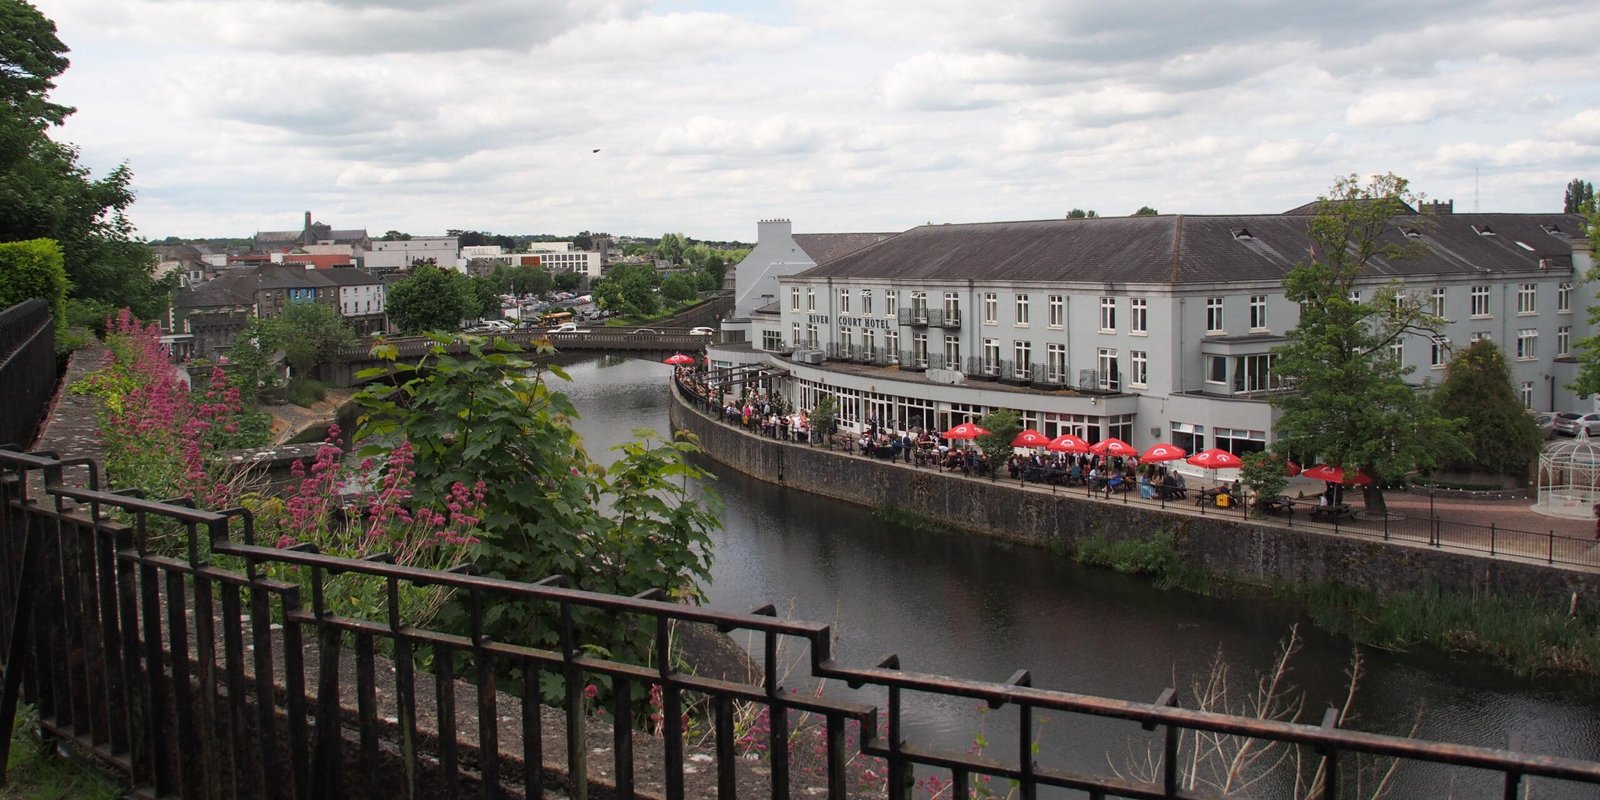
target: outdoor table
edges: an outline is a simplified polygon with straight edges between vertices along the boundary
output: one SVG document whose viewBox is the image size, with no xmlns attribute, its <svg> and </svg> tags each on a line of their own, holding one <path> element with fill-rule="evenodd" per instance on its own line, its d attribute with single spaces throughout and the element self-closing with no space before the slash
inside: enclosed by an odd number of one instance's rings
<svg viewBox="0 0 1600 800">
<path fill-rule="evenodd" d="M 1327 518 L 1332 521 L 1336 521 L 1343 519 L 1353 518 L 1353 509 L 1347 504 L 1340 503 L 1331 505 L 1318 505 L 1311 508 L 1310 514 L 1312 518 Z"/>
<path fill-rule="evenodd" d="M 1215 499 L 1219 494 L 1223 493 L 1221 488 L 1202 488 L 1197 492 L 1196 499 L 1196 505 L 1200 506 L 1215 505 Z"/>
<path fill-rule="evenodd" d="M 1280 514 L 1284 516 L 1292 516 L 1295 503 L 1293 499 L 1282 494 L 1276 497 L 1263 499 L 1258 502 L 1258 508 L 1267 514 Z"/>
</svg>

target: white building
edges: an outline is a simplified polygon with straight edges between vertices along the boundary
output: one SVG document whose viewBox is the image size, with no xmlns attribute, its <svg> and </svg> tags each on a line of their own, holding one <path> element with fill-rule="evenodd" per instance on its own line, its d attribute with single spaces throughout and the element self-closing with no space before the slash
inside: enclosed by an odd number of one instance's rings
<svg viewBox="0 0 1600 800">
<path fill-rule="evenodd" d="M 1025 425 L 1049 435 L 1073 433 L 1093 441 L 1115 436 L 1140 447 L 1166 440 L 1192 451 L 1218 447 L 1241 453 L 1264 448 L 1274 437 L 1273 393 L 1283 390 L 1272 373 L 1273 349 L 1298 320 L 1298 306 L 1284 298 L 1282 278 L 1309 250 L 1309 211 L 1273 215 L 1098 218 L 918 227 L 802 272 L 778 278 L 777 299 L 750 312 L 748 343 L 712 346 L 715 365 L 770 364 L 789 372 L 781 389 L 806 408 L 823 392 L 837 396 L 841 424 L 850 428 L 875 415 L 898 428 L 944 429 L 1001 407 L 1018 411 Z M 1453 351 L 1484 337 L 1499 343 L 1510 362 L 1514 389 L 1529 408 L 1565 410 L 1581 405 L 1567 386 L 1578 375 L 1573 346 L 1590 332 L 1586 305 L 1594 290 L 1581 282 L 1593 262 L 1581 217 L 1561 214 L 1409 214 L 1392 219 L 1385 240 L 1422 245 L 1420 258 L 1373 261 L 1359 292 L 1373 292 L 1393 281 L 1446 321 L 1441 337 L 1410 336 L 1393 348 L 1394 357 L 1415 368 L 1410 380 L 1438 382 Z"/>
<path fill-rule="evenodd" d="M 458 237 L 450 236 L 435 237 L 414 237 L 408 240 L 378 240 L 370 242 L 370 248 L 363 254 L 362 267 L 368 271 L 385 272 L 409 270 L 415 263 L 431 260 L 442 268 L 456 268 L 460 249 Z"/>
<path fill-rule="evenodd" d="M 365 334 L 387 329 L 385 284 L 382 279 L 364 270 L 353 268 L 336 268 L 318 271 L 320 275 L 338 284 L 338 305 L 340 313 L 358 333 Z"/>
<path fill-rule="evenodd" d="M 735 290 L 735 306 L 730 318 L 722 328 L 733 339 L 750 340 L 749 320 L 755 311 L 775 302 L 779 291 L 779 280 L 893 236 L 893 233 L 849 233 L 793 234 L 791 221 L 786 219 L 759 220 L 757 244 L 745 258 L 728 271 Z"/>
<path fill-rule="evenodd" d="M 571 250 L 571 242 L 535 242 L 529 244 L 527 252 L 505 253 L 501 247 L 493 245 L 461 247 L 461 257 L 464 265 L 467 260 L 480 260 L 515 266 L 526 266 L 541 267 L 553 274 L 568 272 L 576 272 L 587 275 L 591 280 L 601 277 L 602 257 L 600 252 Z"/>
</svg>

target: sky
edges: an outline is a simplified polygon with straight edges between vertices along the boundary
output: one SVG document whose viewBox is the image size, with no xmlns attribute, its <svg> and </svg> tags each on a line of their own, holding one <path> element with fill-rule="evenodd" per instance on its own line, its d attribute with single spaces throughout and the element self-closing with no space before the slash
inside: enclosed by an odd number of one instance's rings
<svg viewBox="0 0 1600 800">
<path fill-rule="evenodd" d="M 789 0 L 34 0 L 72 53 L 52 99 L 79 109 L 54 135 L 81 147 L 82 162 L 97 174 L 127 162 L 139 197 L 130 215 L 143 237 L 248 236 L 258 230 L 299 229 L 305 210 L 332 227 L 438 235 L 452 228 L 508 233 L 597 233 L 754 241 L 758 219 L 789 218 L 796 232 L 900 231 L 921 224 L 1058 218 L 1076 207 L 1115 217 L 1149 205 L 1163 213 L 1277 213 L 1317 198 L 1339 175 L 1396 172 L 1430 199 L 1453 199 L 1457 211 L 1559 212 L 1568 180 L 1600 180 L 1600 4 L 1591 0 L 1340 0 L 1169 2 L 1153 0 Z"/>
</svg>

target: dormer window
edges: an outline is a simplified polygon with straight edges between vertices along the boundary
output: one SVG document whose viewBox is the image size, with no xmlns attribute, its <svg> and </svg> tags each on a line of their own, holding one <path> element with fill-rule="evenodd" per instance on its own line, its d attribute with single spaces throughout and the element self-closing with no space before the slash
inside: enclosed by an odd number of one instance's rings
<svg viewBox="0 0 1600 800">
<path fill-rule="evenodd" d="M 1250 240 L 1254 238 L 1248 230 L 1249 229 L 1241 228 L 1231 230 L 1233 237 L 1237 240 Z"/>
<path fill-rule="evenodd" d="M 1564 235 L 1564 232 L 1556 225 L 1552 224 L 1546 225 L 1542 224 L 1540 227 L 1545 233 L 1553 235 Z"/>
<path fill-rule="evenodd" d="M 1406 238 L 1421 238 L 1421 234 L 1418 229 L 1409 227 L 1402 227 L 1401 231 Z"/>
<path fill-rule="evenodd" d="M 1497 235 L 1486 225 L 1473 225 L 1472 229 L 1481 236 L 1492 236 Z"/>
</svg>

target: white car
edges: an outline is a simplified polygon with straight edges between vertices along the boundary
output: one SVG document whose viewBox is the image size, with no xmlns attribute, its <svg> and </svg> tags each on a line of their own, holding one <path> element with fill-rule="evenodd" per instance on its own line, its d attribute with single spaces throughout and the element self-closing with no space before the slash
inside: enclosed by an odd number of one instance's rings
<svg viewBox="0 0 1600 800">
<path fill-rule="evenodd" d="M 716 336 L 716 330 L 709 327 L 699 326 L 690 329 L 689 334 L 697 336 Z"/>
<path fill-rule="evenodd" d="M 547 334 L 563 334 L 572 333 L 576 334 L 587 333 L 587 330 L 579 328 L 577 324 L 568 322 L 547 330 Z"/>
</svg>

